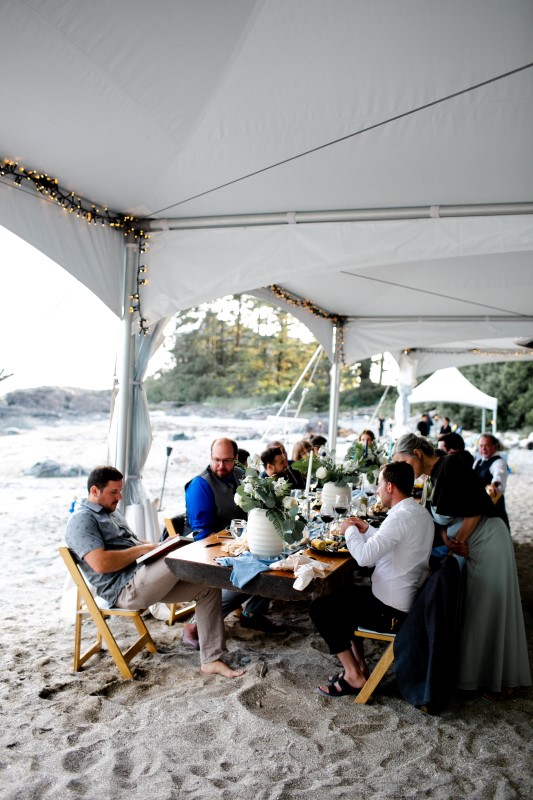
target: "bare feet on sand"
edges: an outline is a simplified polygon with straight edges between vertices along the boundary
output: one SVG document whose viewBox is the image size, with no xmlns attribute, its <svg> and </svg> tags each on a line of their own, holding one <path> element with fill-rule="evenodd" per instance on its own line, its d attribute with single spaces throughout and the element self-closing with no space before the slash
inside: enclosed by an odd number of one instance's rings
<svg viewBox="0 0 533 800">
<path fill-rule="evenodd" d="M 227 664 L 220 660 L 215 660 L 215 661 L 202 664 L 200 668 L 201 672 L 208 674 L 217 674 L 229 678 L 233 678 L 240 677 L 246 673 L 246 669 L 235 670 L 228 666 Z"/>
</svg>

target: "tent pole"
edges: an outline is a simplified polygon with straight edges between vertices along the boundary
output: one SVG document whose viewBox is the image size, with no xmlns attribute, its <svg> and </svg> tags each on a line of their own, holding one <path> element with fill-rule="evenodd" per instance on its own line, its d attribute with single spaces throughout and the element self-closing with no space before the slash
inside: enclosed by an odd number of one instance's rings
<svg viewBox="0 0 533 800">
<path fill-rule="evenodd" d="M 482 412 L 481 432 L 484 433 L 485 433 L 486 427 L 486 411 L 483 407 Z"/>
<path fill-rule="evenodd" d="M 529 202 L 505 203 L 421 206 L 413 207 L 398 207 L 359 209 L 300 211 L 291 211 L 254 214 L 246 214 L 158 219 L 142 219 L 145 230 L 177 230 L 232 227 L 239 227 L 304 223 L 388 221 L 415 219 L 451 218 L 533 214 L 533 203 Z"/>
<path fill-rule="evenodd" d="M 333 326 L 332 359 L 332 364 L 330 372 L 330 399 L 329 414 L 328 437 L 328 448 L 333 455 L 336 449 L 338 420 L 341 364 L 342 346 L 341 348 L 342 334 L 342 325 L 339 323 Z"/>
<path fill-rule="evenodd" d="M 129 240 L 126 245 L 123 274 L 121 322 L 121 333 L 119 367 L 118 421 L 117 426 L 117 442 L 116 465 L 126 479 L 127 463 L 130 427 L 131 392 L 132 330 L 133 316 L 130 312 L 131 296 L 134 292 L 135 264 L 137 249 L 137 244 Z"/>
</svg>

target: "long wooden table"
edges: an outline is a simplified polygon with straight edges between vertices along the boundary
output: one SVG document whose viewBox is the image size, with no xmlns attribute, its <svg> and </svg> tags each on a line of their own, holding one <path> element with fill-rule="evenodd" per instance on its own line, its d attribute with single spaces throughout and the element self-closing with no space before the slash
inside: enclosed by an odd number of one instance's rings
<svg viewBox="0 0 533 800">
<path fill-rule="evenodd" d="M 297 600 L 314 595 L 329 593 L 337 588 L 351 575 L 355 563 L 351 557 L 327 557 L 303 550 L 302 552 L 330 565 L 325 578 L 315 578 L 302 590 L 296 590 L 292 587 L 296 577 L 291 570 L 272 570 L 258 574 L 241 590 L 247 593 L 282 600 Z M 212 586 L 223 589 L 237 590 L 229 580 L 232 568 L 219 565 L 215 559 L 219 557 L 228 556 L 220 550 L 227 539 L 218 538 L 219 534 L 213 534 L 203 539 L 189 544 L 175 550 L 165 557 L 165 563 L 175 576 L 185 581 Z"/>
</svg>

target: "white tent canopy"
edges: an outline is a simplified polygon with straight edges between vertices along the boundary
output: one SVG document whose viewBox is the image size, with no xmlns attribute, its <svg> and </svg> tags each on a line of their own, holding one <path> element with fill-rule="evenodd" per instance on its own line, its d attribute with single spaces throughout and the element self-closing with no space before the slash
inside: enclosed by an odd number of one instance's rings
<svg viewBox="0 0 533 800">
<path fill-rule="evenodd" d="M 148 5 L 142 0 L 3 0 L 1 64 L 4 77 L 0 156 L 17 164 L 0 177 L 0 223 L 34 245 L 82 281 L 124 320 L 124 339 L 130 336 L 129 296 L 139 293 L 140 315 L 152 324 L 186 307 L 233 292 L 252 292 L 285 306 L 306 322 L 338 366 L 387 350 L 399 358 L 407 351 L 417 375 L 445 366 L 532 355 L 515 343 L 518 338 L 533 339 L 533 158 L 533 6 L 529 0 L 404 0 L 329 0 L 162 0 Z M 142 259 L 121 231 L 100 225 L 103 207 L 137 218 L 134 228 L 152 231 L 151 247 Z M 72 206 L 65 209 L 36 185 L 27 170 L 56 177 Z M 138 282 L 140 264 L 147 264 L 147 285 Z M 123 361 L 137 349 L 123 345 Z M 123 384 L 132 372 L 122 369 Z"/>
<path fill-rule="evenodd" d="M 493 416 L 493 427 L 495 431 L 498 403 L 497 398 L 488 395 L 477 388 L 455 367 L 438 370 L 420 384 L 414 388 L 409 398 L 410 404 L 421 403 L 427 405 L 431 403 L 451 403 L 492 410 Z"/>
</svg>

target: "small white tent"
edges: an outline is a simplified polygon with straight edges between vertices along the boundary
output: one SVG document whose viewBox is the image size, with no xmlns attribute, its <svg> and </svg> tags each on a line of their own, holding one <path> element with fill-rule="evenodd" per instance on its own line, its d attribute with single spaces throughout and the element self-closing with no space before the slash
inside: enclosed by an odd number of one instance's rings
<svg viewBox="0 0 533 800">
<path fill-rule="evenodd" d="M 485 430 L 485 409 L 491 409 L 493 416 L 492 428 L 496 432 L 496 423 L 498 402 L 497 398 L 489 396 L 476 387 L 455 367 L 438 370 L 414 389 L 409 397 L 409 404 L 418 403 L 445 402 L 476 407 L 483 409 L 482 430 Z"/>
</svg>

